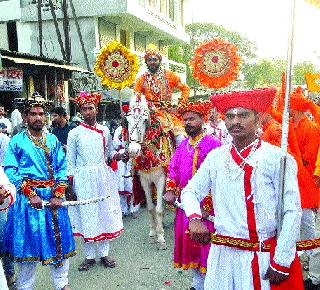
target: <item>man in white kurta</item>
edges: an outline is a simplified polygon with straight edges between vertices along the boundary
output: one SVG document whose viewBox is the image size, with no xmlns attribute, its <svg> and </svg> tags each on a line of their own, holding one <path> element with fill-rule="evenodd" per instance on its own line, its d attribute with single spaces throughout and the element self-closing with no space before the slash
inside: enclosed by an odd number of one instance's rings
<svg viewBox="0 0 320 290">
<path fill-rule="evenodd" d="M 226 114 L 226 122 L 229 131 L 233 138 L 233 143 L 221 147 L 210 152 L 198 171 L 182 192 L 181 200 L 189 222 L 191 237 L 200 242 L 211 239 L 212 245 L 209 253 L 205 289 L 210 290 L 222 289 L 227 290 L 266 290 L 273 289 L 272 285 L 279 284 L 277 289 L 303 289 L 301 271 L 294 272 L 290 266 L 299 264 L 296 255 L 296 243 L 300 228 L 301 210 L 297 180 L 297 166 L 292 156 L 287 157 L 285 180 L 283 196 L 282 227 L 277 236 L 277 215 L 280 198 L 279 190 L 281 149 L 262 141 L 254 135 L 258 124 L 257 112 L 263 112 L 271 103 L 272 92 L 266 91 L 261 92 L 251 91 L 246 94 L 226 95 L 221 98 L 216 96 L 214 104 Z M 199 221 L 201 217 L 200 202 L 209 190 L 212 194 L 215 216 L 214 222 L 216 231 L 215 235 L 208 236 Z M 285 284 L 293 274 L 299 277 L 299 286 L 291 288 L 285 288 Z M 250 101 L 250 97 L 259 98 L 268 104 L 263 105 Z M 270 259 L 270 252 L 276 243 L 274 256 Z M 223 106 L 216 102 L 228 100 L 227 105 Z"/>
<path fill-rule="evenodd" d="M 16 193 L 16 189 L 14 185 L 10 182 L 8 178 L 4 172 L 2 166 L 0 166 L 0 210 L 2 214 L 8 207 L 12 205 L 15 200 Z M 8 289 L 7 285 L 7 281 L 4 273 L 1 261 L 0 259 L 0 289 L 4 290 Z M 2 253 L 2 249 L 0 249 L 1 251 Z M 1 231 L 3 230 L 2 228 Z"/>
<path fill-rule="evenodd" d="M 100 99 L 98 96 L 82 93 L 76 100 L 85 121 L 69 132 L 67 153 L 68 171 L 69 175 L 73 177 L 73 188 L 78 200 L 85 200 L 95 198 L 105 197 L 105 200 L 84 205 L 80 205 L 69 209 L 70 216 L 73 227 L 74 235 L 82 237 L 84 244 L 84 250 L 86 258 L 79 268 L 80 271 L 86 271 L 95 264 L 95 259 L 97 255 L 105 267 L 115 268 L 115 261 L 109 257 L 109 241 L 118 238 L 123 230 L 122 218 L 116 177 L 114 173 L 107 163 L 107 158 L 113 158 L 116 153 L 113 148 L 112 141 L 108 128 L 96 123 L 97 105 Z"/>
<path fill-rule="evenodd" d="M 125 162 L 121 160 L 117 162 L 117 167 L 116 172 L 118 179 L 118 190 L 120 199 L 121 209 L 124 216 L 126 216 L 130 213 L 135 218 L 137 217 L 139 208 L 140 208 L 140 203 L 136 204 L 134 199 L 133 190 L 132 165 L 132 160 Z M 113 145 L 116 151 L 121 154 L 126 152 L 125 148 L 126 144 L 123 134 L 123 127 L 119 126 L 114 133 L 113 141 Z"/>
</svg>

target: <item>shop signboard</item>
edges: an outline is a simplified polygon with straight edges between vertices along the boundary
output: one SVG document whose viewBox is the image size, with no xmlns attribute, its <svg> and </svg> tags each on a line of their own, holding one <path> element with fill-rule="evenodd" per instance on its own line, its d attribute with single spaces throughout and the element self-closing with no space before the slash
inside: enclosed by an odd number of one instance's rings
<svg viewBox="0 0 320 290">
<path fill-rule="evenodd" d="M 21 92 L 23 89 L 23 72 L 21 69 L 13 68 L 3 68 L 0 72 L 0 91 L 10 91 Z"/>
</svg>

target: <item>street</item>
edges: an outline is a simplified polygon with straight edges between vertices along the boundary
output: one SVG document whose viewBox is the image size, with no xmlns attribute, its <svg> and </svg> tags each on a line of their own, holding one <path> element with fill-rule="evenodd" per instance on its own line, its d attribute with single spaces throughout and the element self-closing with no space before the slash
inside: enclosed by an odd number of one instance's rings
<svg viewBox="0 0 320 290">
<path fill-rule="evenodd" d="M 156 244 L 150 244 L 148 235 L 149 231 L 146 209 L 142 207 L 138 219 L 132 219 L 130 215 L 124 219 L 125 230 L 121 237 L 111 243 L 111 250 L 110 255 L 117 260 L 117 267 L 113 269 L 107 268 L 103 268 L 99 262 L 87 272 L 79 272 L 77 268 L 84 258 L 83 252 L 79 246 L 79 240 L 77 237 L 78 253 L 75 257 L 70 258 L 69 284 L 72 290 L 111 290 L 115 289 L 138 290 L 190 289 L 191 285 L 191 275 L 190 271 L 182 271 L 174 269 L 172 260 L 173 250 L 173 225 L 174 213 L 168 210 L 165 211 L 164 224 L 168 250 L 158 250 Z M 39 265 L 37 269 L 36 284 L 35 290 L 49 290 L 53 289 L 49 267 Z"/>
</svg>

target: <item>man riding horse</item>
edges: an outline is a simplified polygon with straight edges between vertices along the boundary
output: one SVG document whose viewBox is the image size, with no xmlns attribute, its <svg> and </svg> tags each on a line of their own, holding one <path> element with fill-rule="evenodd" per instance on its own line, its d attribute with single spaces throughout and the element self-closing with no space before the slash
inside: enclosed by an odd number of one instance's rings
<svg viewBox="0 0 320 290">
<path fill-rule="evenodd" d="M 176 146 L 184 139 L 184 132 L 182 120 L 175 115 L 175 110 L 172 104 L 172 95 L 175 89 L 181 90 L 181 97 L 179 101 L 178 106 L 182 105 L 188 101 L 190 90 L 188 86 L 182 83 L 180 77 L 175 73 L 169 70 L 161 68 L 162 57 L 159 51 L 155 49 L 148 49 L 145 54 L 144 58 L 148 69 L 148 71 L 138 78 L 134 89 L 137 93 L 144 94 L 151 107 L 150 109 L 155 112 L 163 127 L 165 133 L 174 134 Z"/>
</svg>

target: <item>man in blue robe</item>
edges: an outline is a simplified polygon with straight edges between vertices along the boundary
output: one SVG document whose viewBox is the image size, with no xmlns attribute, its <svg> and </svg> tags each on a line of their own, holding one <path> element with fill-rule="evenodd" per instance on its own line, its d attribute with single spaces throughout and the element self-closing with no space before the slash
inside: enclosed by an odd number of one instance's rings
<svg viewBox="0 0 320 290">
<path fill-rule="evenodd" d="M 14 136 L 9 143 L 4 162 L 4 169 L 9 179 L 15 186 L 17 190 L 17 196 L 16 201 L 9 211 L 4 233 L 4 250 L 10 254 L 18 263 L 19 269 L 17 279 L 18 289 L 32 289 L 35 279 L 35 273 L 37 262 L 51 266 L 51 272 L 55 288 L 65 290 L 69 289 L 68 283 L 69 257 L 75 254 L 75 245 L 67 209 L 61 205 L 63 199 L 67 181 L 65 154 L 59 141 L 54 135 L 44 131 L 46 102 L 40 97 L 36 99 L 27 101 L 25 112 L 28 129 Z M 43 207 L 42 201 L 49 202 L 48 206 Z"/>
</svg>

